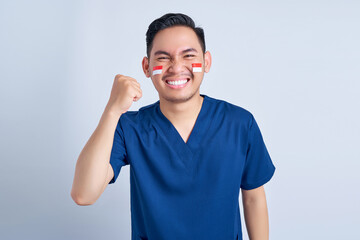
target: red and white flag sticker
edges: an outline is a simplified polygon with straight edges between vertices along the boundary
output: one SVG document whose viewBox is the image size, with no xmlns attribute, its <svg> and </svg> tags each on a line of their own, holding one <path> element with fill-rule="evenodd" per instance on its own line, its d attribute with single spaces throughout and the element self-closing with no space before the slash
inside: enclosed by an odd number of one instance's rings
<svg viewBox="0 0 360 240">
<path fill-rule="evenodd" d="M 154 67 L 153 68 L 153 75 L 161 74 L 162 72 L 162 70 L 163 66 L 156 66 Z"/>
<path fill-rule="evenodd" d="M 202 72 L 202 64 L 200 63 L 192 63 L 192 66 L 193 72 Z"/>
</svg>

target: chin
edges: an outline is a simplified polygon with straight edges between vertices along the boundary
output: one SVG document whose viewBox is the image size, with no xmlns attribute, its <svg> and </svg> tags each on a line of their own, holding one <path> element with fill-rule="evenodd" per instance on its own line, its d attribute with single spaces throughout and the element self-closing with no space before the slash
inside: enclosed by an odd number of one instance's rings
<svg viewBox="0 0 360 240">
<path fill-rule="evenodd" d="M 169 102 L 176 103 L 181 103 L 185 102 L 189 100 L 195 96 L 197 92 L 193 92 L 195 93 L 191 93 L 185 94 L 181 96 L 176 96 L 168 94 L 162 95 L 161 98 L 162 98 Z"/>
</svg>

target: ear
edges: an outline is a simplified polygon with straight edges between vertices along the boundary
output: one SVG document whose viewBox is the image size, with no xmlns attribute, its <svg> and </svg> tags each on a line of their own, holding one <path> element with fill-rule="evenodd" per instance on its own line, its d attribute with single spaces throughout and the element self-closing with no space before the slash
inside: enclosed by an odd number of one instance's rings
<svg viewBox="0 0 360 240">
<path fill-rule="evenodd" d="M 210 69 L 212 61 L 211 55 L 209 51 L 206 51 L 204 55 L 205 66 L 204 70 L 207 74 L 210 70 Z"/>
<path fill-rule="evenodd" d="M 151 77 L 150 76 L 149 65 L 149 61 L 147 57 L 144 57 L 142 61 L 142 65 L 143 71 L 147 78 Z"/>
</svg>

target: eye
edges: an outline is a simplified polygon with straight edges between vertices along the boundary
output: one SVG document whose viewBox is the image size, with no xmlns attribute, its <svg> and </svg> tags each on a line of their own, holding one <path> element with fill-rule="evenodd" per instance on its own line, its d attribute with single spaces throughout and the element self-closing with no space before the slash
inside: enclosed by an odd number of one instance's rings
<svg viewBox="0 0 360 240">
<path fill-rule="evenodd" d="M 157 60 L 159 60 L 170 59 L 167 57 L 161 57 L 157 58 Z"/>
<path fill-rule="evenodd" d="M 192 54 L 188 54 L 184 56 L 187 58 L 192 57 L 194 57 L 196 56 Z"/>
</svg>

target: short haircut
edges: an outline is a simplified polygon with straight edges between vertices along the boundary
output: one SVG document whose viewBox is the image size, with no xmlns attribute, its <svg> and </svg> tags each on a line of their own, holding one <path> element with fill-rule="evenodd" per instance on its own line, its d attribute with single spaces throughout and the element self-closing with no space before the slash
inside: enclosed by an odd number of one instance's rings
<svg viewBox="0 0 360 240">
<path fill-rule="evenodd" d="M 188 16 L 184 14 L 180 13 L 168 13 L 155 20 L 150 24 L 146 33 L 147 56 L 150 57 L 150 53 L 153 45 L 153 41 L 156 34 L 160 31 L 167 28 L 175 26 L 185 26 L 190 28 L 195 32 L 197 36 L 203 52 L 204 54 L 206 50 L 204 31 L 201 27 L 195 27 L 195 24 L 193 20 Z"/>
</svg>

